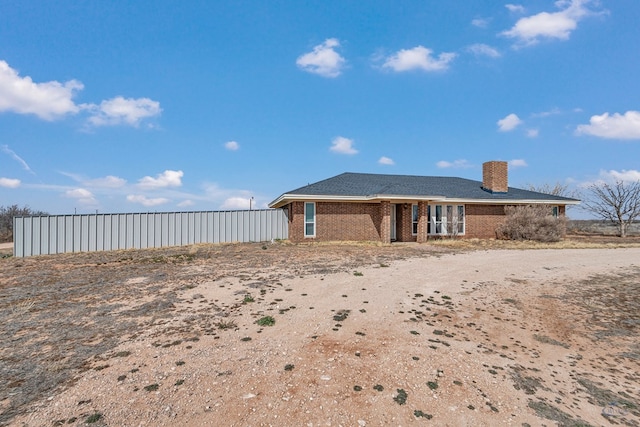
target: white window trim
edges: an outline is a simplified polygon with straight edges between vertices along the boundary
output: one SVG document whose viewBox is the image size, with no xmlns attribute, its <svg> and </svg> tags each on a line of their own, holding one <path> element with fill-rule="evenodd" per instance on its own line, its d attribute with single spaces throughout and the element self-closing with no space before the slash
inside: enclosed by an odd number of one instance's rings
<svg viewBox="0 0 640 427">
<path fill-rule="evenodd" d="M 429 219 L 430 226 L 429 235 L 436 236 L 465 235 L 466 231 L 466 209 L 465 205 L 457 204 L 430 204 L 431 217 Z M 452 221 L 456 226 L 459 225 L 458 216 L 458 207 L 462 206 L 463 211 L 462 228 L 462 232 L 456 231 L 452 233 L 448 233 L 447 226 L 447 206 L 452 206 L 452 211 L 453 217 Z M 436 206 L 441 206 L 441 217 L 439 223 L 441 232 L 436 232 L 437 229 L 436 224 L 436 214 L 437 210 Z"/>
<path fill-rule="evenodd" d="M 317 212 L 316 209 L 316 202 L 304 202 L 304 215 L 303 213 L 304 222 L 303 226 L 304 232 L 304 238 L 312 238 L 316 237 L 316 226 L 317 228 L 316 219 Z M 307 221 L 307 205 L 313 205 L 313 221 Z M 313 234 L 307 234 L 307 224 L 313 224 Z"/>
</svg>

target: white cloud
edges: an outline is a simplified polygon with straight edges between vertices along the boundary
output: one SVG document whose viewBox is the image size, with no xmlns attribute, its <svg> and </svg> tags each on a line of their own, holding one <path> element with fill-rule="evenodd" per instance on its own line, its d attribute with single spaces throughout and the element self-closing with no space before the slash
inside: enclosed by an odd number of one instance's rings
<svg viewBox="0 0 640 427">
<path fill-rule="evenodd" d="M 228 150 L 233 151 L 237 151 L 240 147 L 237 141 L 229 141 L 225 143 L 225 148 Z"/>
<path fill-rule="evenodd" d="M 510 12 L 515 13 L 523 13 L 525 12 L 525 8 L 521 5 L 507 4 L 505 6 Z"/>
<path fill-rule="evenodd" d="M 395 164 L 394 160 L 388 157 L 384 156 L 382 156 L 378 161 L 379 164 L 386 165 L 395 165 Z"/>
<path fill-rule="evenodd" d="M 14 179 L 2 177 L 0 177 L 0 187 L 9 188 L 18 188 L 22 182 L 18 179 Z"/>
<path fill-rule="evenodd" d="M 496 49 L 488 45 L 478 43 L 480 44 L 474 44 L 467 47 L 467 50 L 477 56 L 485 56 L 493 58 L 497 58 L 501 56 L 501 53 Z"/>
<path fill-rule="evenodd" d="M 414 70 L 433 71 L 442 71 L 448 69 L 450 63 L 457 55 L 454 53 L 442 53 L 436 58 L 432 56 L 433 51 L 422 46 L 418 46 L 411 49 L 403 49 L 388 57 L 382 66 L 399 72 Z"/>
<path fill-rule="evenodd" d="M 521 119 L 515 114 L 511 113 L 504 118 L 500 120 L 498 120 L 497 124 L 499 128 L 499 131 L 504 132 L 512 131 L 521 124 L 523 123 Z"/>
<path fill-rule="evenodd" d="M 83 188 L 75 188 L 77 189 L 68 190 L 65 192 L 65 196 L 71 198 L 81 199 L 82 198 L 93 198 L 94 196 L 90 191 Z"/>
<path fill-rule="evenodd" d="M 156 189 L 170 187 L 180 187 L 182 184 L 181 179 L 184 175 L 183 171 L 166 170 L 155 178 L 148 176 L 141 178 L 138 183 L 138 187 L 145 189 Z"/>
<path fill-rule="evenodd" d="M 85 185 L 93 187 L 110 188 L 120 188 L 126 185 L 127 181 L 122 178 L 110 175 L 109 176 L 83 181 Z"/>
<path fill-rule="evenodd" d="M 89 206 L 96 206 L 97 202 L 92 192 L 83 188 L 77 188 L 75 189 L 67 190 L 64 194 L 65 197 L 74 199 L 82 205 Z"/>
<path fill-rule="evenodd" d="M 579 125 L 576 130 L 576 135 L 585 134 L 608 139 L 640 139 L 640 112 L 631 110 L 623 114 L 616 113 L 610 116 L 608 112 L 601 115 L 595 115 L 590 118 L 590 124 Z"/>
<path fill-rule="evenodd" d="M 192 206 L 196 203 L 191 200 L 187 199 L 177 204 L 178 207 L 187 207 Z"/>
<path fill-rule="evenodd" d="M 515 159 L 508 161 L 508 166 L 512 168 L 521 167 L 527 167 L 528 165 L 524 159 Z"/>
<path fill-rule="evenodd" d="M 9 155 L 10 156 L 15 160 L 22 165 L 23 169 L 33 174 L 35 174 L 26 162 L 12 150 L 7 146 L 9 145 L 2 145 L 1 147 L 2 151 Z"/>
<path fill-rule="evenodd" d="M 346 61 L 341 55 L 333 49 L 341 46 L 337 38 L 331 38 L 326 40 L 321 44 L 314 47 L 312 52 L 306 53 L 297 58 L 296 64 L 303 70 L 312 73 L 320 75 L 324 77 L 334 78 L 340 75 Z"/>
<path fill-rule="evenodd" d="M 559 108 L 555 107 L 550 110 L 532 114 L 532 117 L 536 118 L 540 118 L 549 117 L 549 116 L 562 114 L 562 112 Z"/>
<path fill-rule="evenodd" d="M 331 145 L 330 150 L 337 153 L 344 154 L 353 155 L 359 152 L 353 147 L 354 143 L 354 140 L 339 136 L 334 138 Z"/>
<path fill-rule="evenodd" d="M 583 188 L 587 188 L 592 185 L 613 184 L 619 181 L 627 183 L 634 183 L 640 181 L 640 170 L 624 170 L 620 171 L 614 170 L 600 170 L 598 179 L 591 181 L 585 181 L 580 183 L 579 187 Z"/>
<path fill-rule="evenodd" d="M 247 198 L 243 197 L 229 197 L 221 204 L 221 209 L 231 210 L 236 209 L 249 209 L 250 205 L 250 197 Z"/>
<path fill-rule="evenodd" d="M 437 162 L 436 165 L 439 168 L 454 168 L 458 169 L 463 168 L 469 168 L 473 166 L 465 159 L 459 159 L 452 162 L 442 160 Z"/>
<path fill-rule="evenodd" d="M 71 80 L 64 83 L 53 81 L 42 83 L 34 83 L 30 76 L 21 77 L 16 70 L 12 69 L 6 61 L 0 61 L 0 112 L 10 111 L 20 114 L 33 114 L 42 119 L 50 121 L 60 118 L 67 114 L 73 114 L 78 112 L 79 108 L 72 100 L 76 92 L 83 89 L 83 84 L 75 80 Z"/>
<path fill-rule="evenodd" d="M 170 199 L 164 198 L 148 198 L 142 195 L 127 195 L 127 201 L 134 203 L 142 204 L 143 206 L 150 207 L 168 203 Z"/>
<path fill-rule="evenodd" d="M 539 130 L 537 129 L 527 129 L 526 133 L 527 137 L 532 138 L 536 138 L 539 134 Z"/>
<path fill-rule="evenodd" d="M 482 18 L 476 18 L 471 21 L 471 23 L 472 25 L 479 28 L 487 28 L 489 23 L 490 22 L 486 19 Z"/>
<path fill-rule="evenodd" d="M 578 22 L 586 16 L 595 13 L 585 7 L 593 0 L 559 0 L 555 2 L 556 7 L 564 8 L 557 12 L 542 12 L 531 16 L 520 18 L 510 30 L 502 32 L 501 35 L 518 40 L 515 47 L 532 45 L 538 43 L 542 38 L 550 39 L 567 40 L 572 32 L 577 28 Z"/>
<path fill-rule="evenodd" d="M 149 118 L 160 115 L 162 110 L 159 103 L 148 98 L 125 98 L 121 96 L 116 97 L 108 100 L 102 101 L 100 105 L 85 105 L 84 108 L 90 110 L 93 114 L 87 121 L 94 126 L 111 126 L 124 124 L 137 127 L 143 119 Z"/>
</svg>

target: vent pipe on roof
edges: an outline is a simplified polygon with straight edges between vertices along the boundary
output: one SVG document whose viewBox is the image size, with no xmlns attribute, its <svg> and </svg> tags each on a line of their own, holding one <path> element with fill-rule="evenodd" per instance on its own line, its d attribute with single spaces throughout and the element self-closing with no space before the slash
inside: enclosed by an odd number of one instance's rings
<svg viewBox="0 0 640 427">
<path fill-rule="evenodd" d="M 504 161 L 491 161 L 483 163 L 483 189 L 493 193 L 504 193 L 508 192 L 508 164 Z"/>
</svg>

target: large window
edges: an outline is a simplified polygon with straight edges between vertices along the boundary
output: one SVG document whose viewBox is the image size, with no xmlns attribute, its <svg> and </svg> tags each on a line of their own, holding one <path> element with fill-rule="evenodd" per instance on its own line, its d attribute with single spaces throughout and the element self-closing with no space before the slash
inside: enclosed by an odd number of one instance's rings
<svg viewBox="0 0 640 427">
<path fill-rule="evenodd" d="M 316 219 L 315 208 L 316 207 L 314 202 L 305 202 L 304 209 L 304 237 L 315 237 L 316 233 L 315 228 Z"/>
<path fill-rule="evenodd" d="M 465 212 L 464 205 L 428 205 L 428 212 L 429 219 L 428 228 L 428 234 L 437 235 L 461 235 L 465 233 Z"/>
<path fill-rule="evenodd" d="M 417 236 L 418 230 L 419 212 L 418 205 L 414 204 L 413 206 L 412 204 L 412 234 Z"/>
</svg>

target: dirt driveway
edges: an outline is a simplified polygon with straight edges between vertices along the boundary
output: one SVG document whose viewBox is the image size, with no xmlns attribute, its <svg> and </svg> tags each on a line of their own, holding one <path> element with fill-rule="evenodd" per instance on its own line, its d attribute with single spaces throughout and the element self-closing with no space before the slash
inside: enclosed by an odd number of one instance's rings
<svg viewBox="0 0 640 427">
<path fill-rule="evenodd" d="M 139 426 L 255 426 L 556 425 L 640 425 L 640 248 L 598 249 L 474 250 L 425 245 L 324 245 L 250 244 L 0 259 L 0 378 L 0 424 L 22 426 L 82 425 Z"/>
</svg>

